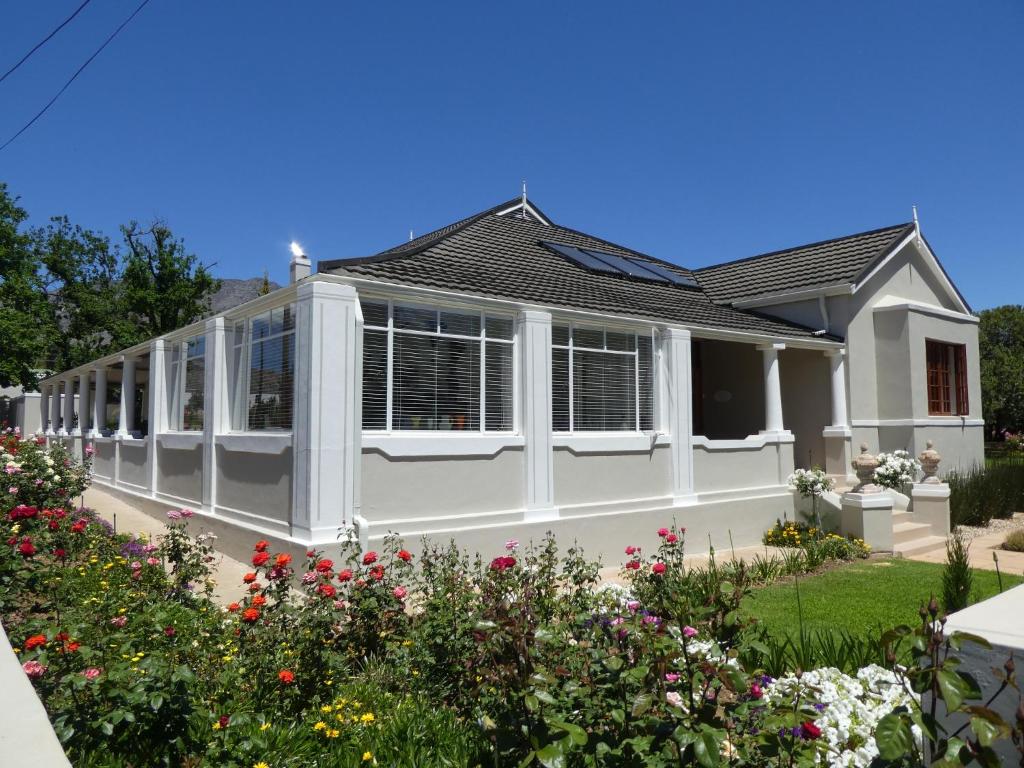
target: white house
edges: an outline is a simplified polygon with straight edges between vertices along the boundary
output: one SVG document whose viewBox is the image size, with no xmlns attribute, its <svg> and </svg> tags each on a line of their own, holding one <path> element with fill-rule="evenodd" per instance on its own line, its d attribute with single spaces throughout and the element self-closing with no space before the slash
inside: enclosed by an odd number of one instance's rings
<svg viewBox="0 0 1024 768">
<path fill-rule="evenodd" d="M 293 258 L 291 285 L 189 327 L 43 380 L 40 412 L 47 436 L 93 446 L 95 482 L 137 500 L 190 506 L 227 530 L 245 530 L 300 545 L 336 541 L 340 531 L 354 530 L 371 544 L 393 530 L 414 541 L 422 534 L 488 550 L 509 537 L 525 539 L 549 530 L 594 552 L 613 553 L 673 519 L 687 527 L 694 548 L 755 543 L 778 516 L 793 515 L 794 499 L 785 482 L 795 466 L 820 465 L 845 481 L 854 445 L 918 452 L 932 438 L 946 457 L 944 468 L 981 462 L 983 447 L 976 319 L 913 222 L 692 271 L 556 224 L 523 196 L 371 257 L 320 262 L 315 275 L 304 257 Z"/>
</svg>

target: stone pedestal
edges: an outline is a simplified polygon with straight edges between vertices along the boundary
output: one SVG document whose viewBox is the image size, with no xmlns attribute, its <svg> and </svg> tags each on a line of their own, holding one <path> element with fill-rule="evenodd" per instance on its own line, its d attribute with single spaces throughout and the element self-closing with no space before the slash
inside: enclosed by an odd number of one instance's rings
<svg viewBox="0 0 1024 768">
<path fill-rule="evenodd" d="M 932 535 L 945 537 L 949 535 L 951 528 L 950 522 L 951 518 L 950 500 L 951 492 L 947 484 L 939 482 L 926 482 L 912 484 L 911 494 L 913 517 L 915 522 L 930 524 Z"/>
<path fill-rule="evenodd" d="M 858 493 L 848 492 L 841 497 L 841 529 L 843 534 L 860 538 L 875 551 L 892 552 L 894 543 L 892 515 L 893 509 L 892 497 L 885 493 Z"/>
</svg>

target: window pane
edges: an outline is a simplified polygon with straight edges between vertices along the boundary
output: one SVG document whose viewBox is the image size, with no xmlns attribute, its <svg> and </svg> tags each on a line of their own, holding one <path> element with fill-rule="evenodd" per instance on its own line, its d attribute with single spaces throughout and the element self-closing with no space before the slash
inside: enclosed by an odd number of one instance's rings
<svg viewBox="0 0 1024 768">
<path fill-rule="evenodd" d="M 433 337 L 395 334 L 393 357 L 394 372 L 393 411 L 393 429 L 427 430 L 479 430 L 480 342 Z"/>
<path fill-rule="evenodd" d="M 635 396 L 635 358 L 630 355 L 619 355 L 593 351 L 575 351 L 574 355 L 573 382 L 574 431 L 619 431 L 636 429 Z"/>
<path fill-rule="evenodd" d="M 438 339 L 437 374 L 438 387 L 437 396 L 438 404 L 437 409 L 438 421 L 436 429 L 467 430 L 480 430 L 480 341 Z"/>
<path fill-rule="evenodd" d="M 513 381 L 512 377 L 513 357 L 513 344 L 487 343 L 485 351 L 486 376 L 485 381 L 485 405 L 486 429 L 496 431 L 509 431 L 513 429 L 512 405 L 513 401 Z"/>
<path fill-rule="evenodd" d="M 501 318 L 488 316 L 485 321 L 486 331 L 486 336 L 491 339 L 500 339 L 511 340 L 513 337 L 513 321 L 509 318 Z"/>
<path fill-rule="evenodd" d="M 437 332 L 437 312 L 430 310 L 399 306 L 394 306 L 394 328 L 434 332 Z"/>
<path fill-rule="evenodd" d="M 252 323 L 252 338 L 255 340 L 263 338 L 270 334 L 270 313 L 265 313 L 253 318 Z"/>
<path fill-rule="evenodd" d="M 201 357 L 195 357 L 188 360 L 186 366 L 181 429 L 186 430 L 202 430 L 204 425 L 204 400 L 205 360 Z"/>
<path fill-rule="evenodd" d="M 651 335 L 641 335 L 637 337 L 638 355 L 638 372 L 640 423 L 640 429 L 644 431 L 654 430 L 654 380 L 653 347 Z"/>
<path fill-rule="evenodd" d="M 387 400 L 387 331 L 363 330 L 363 385 L 362 408 L 362 428 L 369 430 L 386 430 Z"/>
<path fill-rule="evenodd" d="M 477 314 L 464 314 L 448 312 L 440 312 L 440 327 L 442 333 L 448 333 L 457 335 L 472 336 L 480 336 L 480 316 Z"/>
<path fill-rule="evenodd" d="M 565 349 L 552 349 L 552 407 L 553 431 L 560 432 L 570 431 L 569 404 L 569 351 Z"/>
<path fill-rule="evenodd" d="M 623 333 L 610 331 L 606 333 L 606 347 L 608 350 L 627 351 L 635 351 L 636 335 L 631 333 Z"/>
<path fill-rule="evenodd" d="M 412 430 L 417 429 L 433 429 L 436 422 L 435 404 L 436 382 L 436 338 L 395 334 L 393 341 L 393 362 L 392 429 Z M 396 307 L 396 321 L 398 312 Z"/>
<path fill-rule="evenodd" d="M 574 347 L 584 347 L 598 349 L 604 349 L 604 334 L 603 330 L 575 328 L 573 334 L 573 343 Z"/>
<path fill-rule="evenodd" d="M 249 430 L 281 429 L 292 429 L 294 358 L 294 335 L 290 333 L 283 336 L 261 341 L 254 338 L 251 347 L 247 425 Z"/>
<path fill-rule="evenodd" d="M 386 303 L 382 303 L 361 301 L 361 307 L 365 326 L 387 327 L 388 307 Z"/>
<path fill-rule="evenodd" d="M 569 327 L 564 325 L 553 325 L 552 330 L 552 344 L 564 346 L 568 345 L 570 336 Z"/>
</svg>

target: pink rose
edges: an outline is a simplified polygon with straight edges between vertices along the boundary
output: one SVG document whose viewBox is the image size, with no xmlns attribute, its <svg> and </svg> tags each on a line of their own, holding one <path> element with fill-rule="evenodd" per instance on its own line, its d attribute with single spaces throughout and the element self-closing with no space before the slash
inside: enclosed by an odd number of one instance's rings
<svg viewBox="0 0 1024 768">
<path fill-rule="evenodd" d="M 666 682 L 673 683 L 677 683 L 681 676 L 677 673 L 666 673 L 665 678 Z"/>
<path fill-rule="evenodd" d="M 122 615 L 123 616 L 118 616 L 111 619 L 110 624 L 116 627 L 121 628 L 125 626 L 127 622 L 127 617 Z"/>
<path fill-rule="evenodd" d="M 81 674 L 88 680 L 93 680 L 99 677 L 102 671 L 98 668 L 92 667 L 85 670 L 83 670 Z"/>
<path fill-rule="evenodd" d="M 170 520 L 175 521 L 180 520 L 182 516 L 180 511 L 175 510 L 171 510 L 166 513 L 166 517 Z"/>
<path fill-rule="evenodd" d="M 37 679 L 43 676 L 46 672 L 47 668 L 34 659 L 23 663 L 23 670 L 30 679 Z"/>
<path fill-rule="evenodd" d="M 133 570 L 138 570 L 142 568 L 142 563 L 138 561 L 134 561 L 130 564 L 130 568 Z"/>
<path fill-rule="evenodd" d="M 151 566 L 155 566 L 159 565 L 160 561 L 156 558 L 154 557 L 151 557 L 147 558 L 146 563 Z"/>
<path fill-rule="evenodd" d="M 669 529 L 663 527 L 659 529 L 658 528 L 657 534 L 658 536 L 663 538 L 667 536 L 669 533 Z"/>
<path fill-rule="evenodd" d="M 190 518 L 195 514 L 193 510 L 186 508 L 180 509 L 180 514 L 182 518 Z"/>
<path fill-rule="evenodd" d="M 666 564 L 659 562 L 652 565 L 652 572 L 657 575 L 661 575 L 665 573 L 666 569 Z"/>
<path fill-rule="evenodd" d="M 683 635 L 687 638 L 691 638 L 695 637 L 698 633 L 696 629 L 690 626 L 685 626 L 683 629 Z"/>
<path fill-rule="evenodd" d="M 519 545 L 518 540 L 514 539 L 509 539 L 505 544 L 506 550 L 515 550 Z"/>
<path fill-rule="evenodd" d="M 407 593 L 406 589 L 402 586 L 398 586 L 394 588 L 392 593 L 397 600 L 402 600 L 406 597 Z"/>
</svg>

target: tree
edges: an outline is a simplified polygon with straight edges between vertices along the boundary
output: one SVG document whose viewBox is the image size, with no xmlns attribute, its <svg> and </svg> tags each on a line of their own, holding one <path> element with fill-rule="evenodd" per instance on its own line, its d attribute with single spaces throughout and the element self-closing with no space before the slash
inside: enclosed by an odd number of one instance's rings
<svg viewBox="0 0 1024 768">
<path fill-rule="evenodd" d="M 7 192 L 7 185 L 0 182 L 0 386 L 21 386 L 29 390 L 37 389 L 39 366 L 44 360 L 49 342 L 55 336 L 51 313 L 36 266 L 31 234 L 21 229 L 28 215 Z"/>
<path fill-rule="evenodd" d="M 991 438 L 999 438 L 1004 431 L 1015 433 L 1024 432 L 1024 307 L 1017 305 L 1007 305 L 980 312 L 979 341 L 981 365 L 982 403 L 987 432 Z"/>
<path fill-rule="evenodd" d="M 195 321 L 209 311 L 212 295 L 219 289 L 221 281 L 213 277 L 207 266 L 199 263 L 196 256 L 187 252 L 181 239 L 175 238 L 171 230 L 162 222 L 156 221 L 148 228 L 143 228 L 133 220 L 129 225 L 122 227 L 122 232 L 127 249 L 121 280 L 121 292 L 127 316 L 131 316 L 135 323 L 134 343 L 167 333 Z"/>
<path fill-rule="evenodd" d="M 272 290 L 271 284 L 270 284 L 268 271 L 265 269 L 261 284 L 256 295 L 261 296 L 269 294 Z"/>
</svg>

